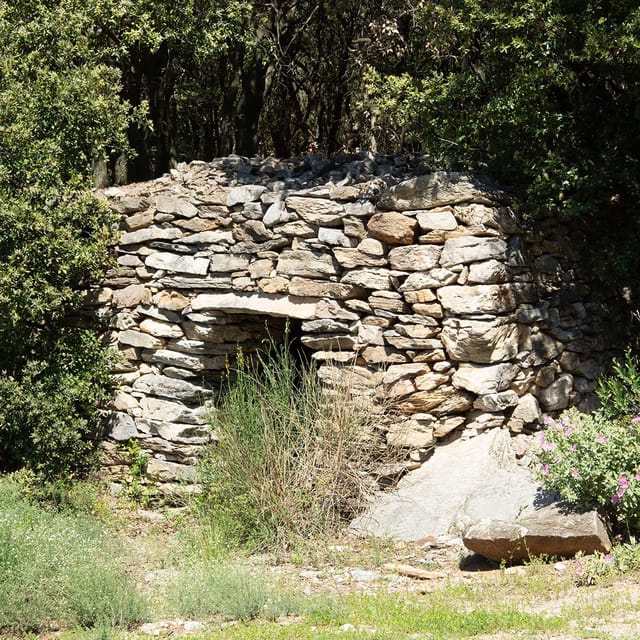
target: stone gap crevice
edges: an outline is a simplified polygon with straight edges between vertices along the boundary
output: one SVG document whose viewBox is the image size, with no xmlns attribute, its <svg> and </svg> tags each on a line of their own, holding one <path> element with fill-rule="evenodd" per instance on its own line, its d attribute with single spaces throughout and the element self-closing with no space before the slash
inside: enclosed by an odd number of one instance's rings
<svg viewBox="0 0 640 640">
<path fill-rule="evenodd" d="M 544 414 L 571 406 L 594 407 L 595 378 L 608 358 L 613 336 L 604 331 L 608 309 L 591 276 L 580 269 L 579 246 L 570 231 L 551 219 L 526 228 L 509 207 L 509 197 L 478 176 L 455 173 L 425 173 L 414 159 L 361 154 L 332 160 L 312 158 L 283 161 L 232 157 L 184 165 L 158 180 L 100 191 L 121 219 L 122 234 L 116 252 L 118 265 L 88 297 L 98 313 L 110 317 L 108 340 L 123 356 L 115 374 L 121 386 L 107 416 L 109 440 L 104 446 L 105 467 L 115 475 L 126 472 L 127 459 L 114 443 L 134 438 L 149 455 L 148 473 L 169 493 L 195 480 L 194 464 L 200 447 L 210 439 L 201 402 L 208 399 L 239 346 L 252 352 L 268 337 L 264 318 L 273 318 L 280 332 L 287 317 L 300 323 L 300 341 L 318 363 L 318 376 L 329 385 L 347 375 L 360 390 L 392 402 L 399 415 L 385 426 L 387 442 L 406 448 L 413 460 L 421 461 L 433 444 L 461 431 L 468 435 L 493 427 L 506 427 L 513 433 L 536 430 Z"/>
</svg>

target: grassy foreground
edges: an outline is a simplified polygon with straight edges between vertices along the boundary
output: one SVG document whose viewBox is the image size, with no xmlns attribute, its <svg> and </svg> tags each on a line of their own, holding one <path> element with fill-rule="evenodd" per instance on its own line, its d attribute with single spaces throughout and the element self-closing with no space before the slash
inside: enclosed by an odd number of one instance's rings
<svg viewBox="0 0 640 640">
<path fill-rule="evenodd" d="M 353 540 L 319 541 L 294 556 L 249 556 L 237 553 L 215 554 L 202 546 L 202 524 L 186 512 L 153 517 L 131 505 L 112 503 L 99 518 L 75 511 L 54 512 L 29 505 L 20 496 L 16 483 L 4 478 L 0 482 L 0 639 L 5 640 L 140 640 L 151 637 L 196 638 L 201 640 L 316 639 L 424 640 L 491 639 L 631 640 L 640 637 L 640 582 L 634 573 L 612 576 L 591 587 L 576 587 L 576 561 L 564 563 L 563 569 L 537 561 L 517 570 L 460 571 L 455 553 L 438 562 L 415 546 L 369 545 Z M 399 579 L 384 563 L 398 560 L 437 570 L 438 577 L 425 581 Z M 373 582 L 344 579 L 357 569 L 377 573 Z"/>
</svg>

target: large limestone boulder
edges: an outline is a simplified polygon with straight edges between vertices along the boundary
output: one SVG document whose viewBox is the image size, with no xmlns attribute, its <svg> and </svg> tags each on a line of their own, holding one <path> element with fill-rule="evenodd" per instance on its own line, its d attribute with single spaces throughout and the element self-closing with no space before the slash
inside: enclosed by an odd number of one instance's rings
<svg viewBox="0 0 640 640">
<path fill-rule="evenodd" d="M 430 536 L 436 537 L 446 534 L 460 535 L 470 524 L 485 518 L 513 522 L 523 510 L 532 511 L 534 503 L 542 498 L 539 487 L 529 470 L 517 464 L 508 431 L 501 429 L 491 429 L 471 439 L 459 440 L 444 446 L 437 446 L 433 455 L 421 468 L 404 477 L 394 492 L 378 494 L 367 512 L 352 522 L 352 529 L 361 533 L 407 541 L 413 541 Z"/>
<path fill-rule="evenodd" d="M 605 525 L 597 512 L 591 511 L 580 513 L 570 510 L 560 503 L 555 503 L 523 515 L 512 522 L 483 520 L 470 526 L 464 533 L 463 542 L 468 549 L 494 561 L 517 562 L 528 558 L 542 555 L 564 557 L 570 557 L 580 551 L 587 554 L 610 551 L 611 543 Z"/>
</svg>

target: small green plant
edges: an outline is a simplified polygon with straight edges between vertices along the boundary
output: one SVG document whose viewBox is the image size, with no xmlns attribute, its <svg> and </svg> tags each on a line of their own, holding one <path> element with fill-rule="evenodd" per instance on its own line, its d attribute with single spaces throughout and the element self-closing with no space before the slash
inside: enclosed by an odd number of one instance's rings
<svg viewBox="0 0 640 640">
<path fill-rule="evenodd" d="M 630 417 L 613 420 L 599 412 L 589 415 L 581 414 L 572 409 L 556 420 L 547 420 L 546 429 L 538 435 L 536 455 L 538 476 L 548 490 L 557 492 L 569 503 L 579 508 L 595 508 L 608 517 L 612 525 L 620 523 L 635 531 L 640 523 L 640 418 Z"/>
<path fill-rule="evenodd" d="M 597 390 L 597 394 L 602 404 L 600 411 L 604 416 L 610 419 L 616 419 L 640 414 L 640 364 L 637 357 L 633 355 L 631 349 L 627 349 L 623 360 L 613 359 L 612 364 L 612 374 L 600 378 Z"/>
<path fill-rule="evenodd" d="M 609 553 L 597 552 L 591 556 L 578 556 L 576 566 L 576 577 L 575 581 L 577 586 L 591 586 L 608 577 L 626 573 L 640 568 L 640 546 L 633 537 L 630 542 L 615 546 Z"/>
<path fill-rule="evenodd" d="M 218 408 L 211 416 L 212 428 L 217 437 L 199 469 L 204 490 L 204 503 L 213 522 L 225 531 L 225 540 L 259 548 L 287 548 L 294 540 L 334 531 L 348 520 L 362 505 L 372 485 L 365 471 L 370 456 L 377 451 L 370 402 L 352 393 L 346 374 L 342 385 L 327 389 L 319 382 L 313 366 L 298 372 L 286 342 L 280 346 L 272 344 L 268 350 L 249 360 L 240 351 L 233 381 L 229 380 Z"/>
</svg>

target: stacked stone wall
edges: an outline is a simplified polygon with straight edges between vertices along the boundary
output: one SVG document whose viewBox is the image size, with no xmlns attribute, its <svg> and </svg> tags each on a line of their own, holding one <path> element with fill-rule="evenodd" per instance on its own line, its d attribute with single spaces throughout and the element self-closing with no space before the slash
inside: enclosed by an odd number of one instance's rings
<svg viewBox="0 0 640 640">
<path fill-rule="evenodd" d="M 352 385 L 381 399 L 395 411 L 383 428 L 388 443 L 405 448 L 411 460 L 422 461 L 434 444 L 461 433 L 466 436 L 501 425 L 515 434 L 536 430 L 544 415 L 574 405 L 586 410 L 594 406 L 595 378 L 608 358 L 607 307 L 589 275 L 581 272 L 577 236 L 551 220 L 527 228 L 512 212 L 507 195 L 476 175 L 425 172 L 417 159 L 362 155 L 330 160 L 313 157 L 288 161 L 230 158 L 184 165 L 158 180 L 100 192 L 121 219 L 121 238 L 115 250 L 118 265 L 89 297 L 97 312 L 110 320 L 109 341 L 122 355 L 115 373 L 120 386 L 106 419 L 110 440 L 105 446 L 105 467 L 116 475 L 126 473 L 129 458 L 121 443 L 134 441 L 149 458 L 148 473 L 171 492 L 177 483 L 192 483 L 198 450 L 213 437 L 206 424 L 206 403 L 239 347 L 248 352 L 261 346 L 268 334 L 281 337 L 287 317 L 300 323 L 301 341 L 318 363 L 318 375 L 327 384 L 349 377 Z"/>
</svg>

